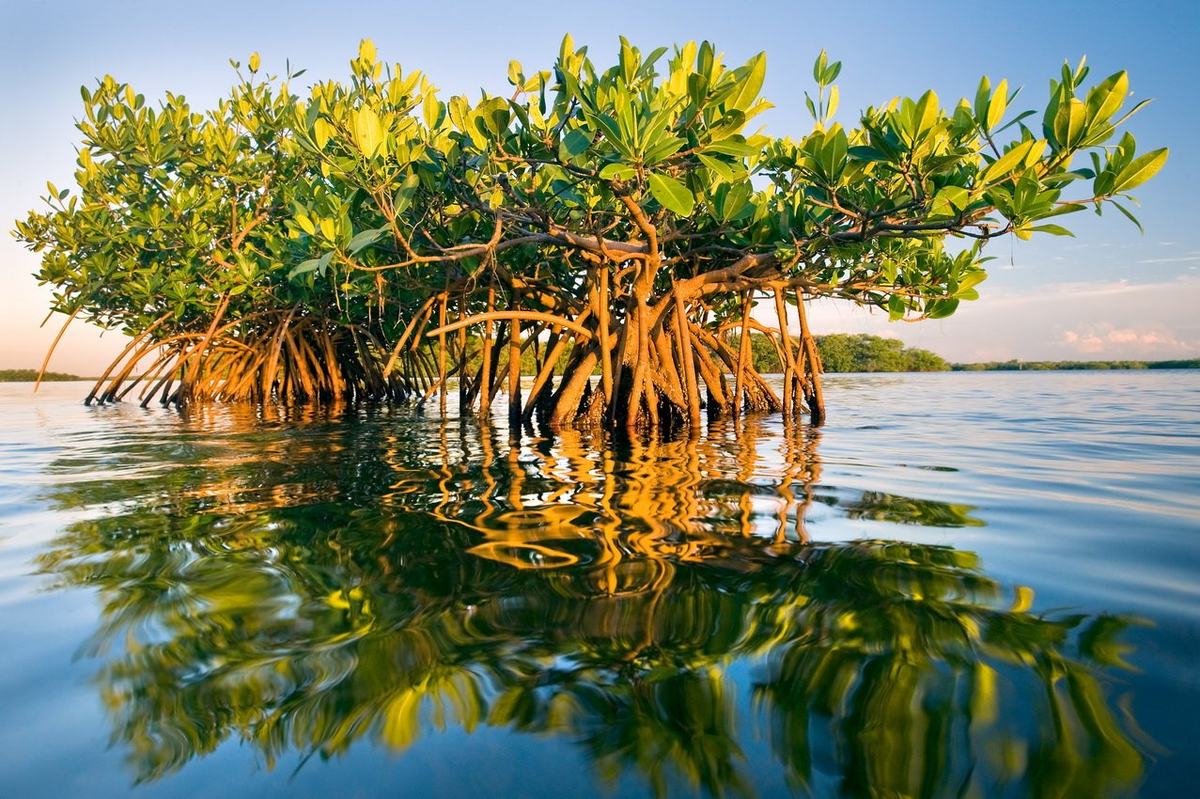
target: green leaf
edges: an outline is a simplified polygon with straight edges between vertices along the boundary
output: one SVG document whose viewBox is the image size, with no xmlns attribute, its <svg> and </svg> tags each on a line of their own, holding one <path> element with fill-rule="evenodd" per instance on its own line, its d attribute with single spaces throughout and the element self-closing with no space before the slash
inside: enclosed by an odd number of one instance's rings
<svg viewBox="0 0 1200 799">
<path fill-rule="evenodd" d="M 352 238 L 348 245 L 348 249 L 351 254 L 356 254 L 375 242 L 387 228 L 378 228 L 363 231 Z"/>
<path fill-rule="evenodd" d="M 914 115 L 914 133 L 918 135 L 931 129 L 936 122 L 939 112 L 939 101 L 935 92 L 928 90 L 921 96 L 916 105 Z"/>
<path fill-rule="evenodd" d="M 291 270 L 288 274 L 289 280 L 301 275 L 316 271 L 319 264 L 319 259 L 311 259 L 303 262 Z"/>
<path fill-rule="evenodd" d="M 987 272 L 980 270 L 972 272 L 969 272 L 958 281 L 958 291 L 964 291 L 972 288 L 982 282 L 987 278 Z"/>
<path fill-rule="evenodd" d="M 625 139 L 617 123 L 609 115 L 598 113 L 591 117 L 603 128 L 604 136 L 623 156 L 632 160 L 637 158 L 629 144 Z"/>
<path fill-rule="evenodd" d="M 748 110 L 754 102 L 762 88 L 766 69 L 766 53 L 759 53 L 746 64 L 746 73 L 739 83 L 734 93 L 727 102 L 728 108 L 744 111 Z"/>
<path fill-rule="evenodd" d="M 1077 98 L 1071 98 L 1068 102 L 1060 106 L 1056 114 L 1054 122 L 1054 133 L 1060 147 L 1070 149 L 1075 147 L 1081 139 L 1087 120 L 1087 109 L 1085 104 Z"/>
<path fill-rule="evenodd" d="M 1168 157 L 1168 148 L 1160 148 L 1135 159 L 1118 176 L 1112 193 L 1120 193 L 1136 187 L 1144 183 L 1158 173 L 1166 162 Z"/>
<path fill-rule="evenodd" d="M 626 181 L 636 176 L 638 172 L 634 168 L 622 163 L 610 163 L 600 170 L 599 177 L 604 180 L 611 180 L 616 179 Z"/>
<path fill-rule="evenodd" d="M 995 162 L 985 169 L 980 178 L 980 183 L 989 183 L 994 182 L 1006 176 L 1014 170 L 1022 166 L 1029 160 L 1039 158 L 1045 146 L 1045 140 L 1030 139 L 1016 145 Z"/>
<path fill-rule="evenodd" d="M 751 146 L 743 141 L 737 141 L 742 137 L 734 137 L 709 144 L 703 148 L 702 152 L 706 154 L 711 153 L 716 153 L 740 157 L 750 157 L 758 155 L 760 151 L 756 148 Z"/>
<path fill-rule="evenodd" d="M 1044 224 L 1030 228 L 1031 231 L 1048 233 L 1052 235 L 1074 237 L 1074 235 L 1070 230 L 1055 224 Z"/>
<path fill-rule="evenodd" d="M 1107 121 L 1123 104 L 1128 91 L 1128 77 L 1126 72 L 1122 71 L 1111 76 L 1088 92 L 1087 105 L 1089 116 L 1089 121 L 1093 123 Z"/>
<path fill-rule="evenodd" d="M 396 213 L 402 213 L 409 207 L 420 185 L 419 177 L 414 172 L 406 177 L 400 187 L 395 193 L 393 199 L 394 209 Z"/>
<path fill-rule="evenodd" d="M 259 52 L 255 52 L 250 56 L 248 64 L 249 70 L 252 74 L 257 72 L 260 66 L 261 61 Z"/>
<path fill-rule="evenodd" d="M 441 103 L 437 100 L 436 93 L 430 89 L 423 98 L 422 109 L 423 120 L 427 128 L 435 128 L 438 124 L 441 118 Z"/>
<path fill-rule="evenodd" d="M 954 210 L 961 211 L 967 207 L 971 202 L 969 192 L 962 188 L 957 186 L 945 186 L 939 191 L 937 196 L 946 200 Z"/>
<path fill-rule="evenodd" d="M 1007 108 L 1007 80 L 1003 78 L 997 86 L 995 91 L 991 98 L 986 123 L 986 128 L 990 130 L 1000 123 Z"/>
<path fill-rule="evenodd" d="M 754 207 L 749 201 L 753 192 L 753 188 L 749 181 L 742 181 L 738 183 L 721 185 L 717 190 L 716 197 L 720 220 L 726 222 L 737 219 L 743 215 L 753 213 Z"/>
<path fill-rule="evenodd" d="M 1140 233 L 1144 234 L 1144 229 L 1139 220 L 1127 209 L 1119 203 L 1115 201 L 1110 201 L 1117 209 L 1137 227 Z"/>
<path fill-rule="evenodd" d="M 933 319 L 937 319 L 949 317 L 954 313 L 958 306 L 959 300 L 955 298 L 944 299 L 931 301 L 926 306 L 926 312 L 929 317 Z"/>
<path fill-rule="evenodd" d="M 666 209 L 680 216 L 686 217 L 691 214 L 694 208 L 694 198 L 691 192 L 684 183 L 676 179 L 655 173 L 649 173 L 648 178 L 650 191 L 653 197 Z"/>
<path fill-rule="evenodd" d="M 326 253 L 317 260 L 317 272 L 323 277 L 325 274 L 326 270 L 334 255 L 332 251 Z"/>
<path fill-rule="evenodd" d="M 687 144 L 686 140 L 679 137 L 669 136 L 660 141 L 653 147 L 645 152 L 645 163 L 649 165 L 660 162 L 674 154 L 680 150 Z"/>
<path fill-rule="evenodd" d="M 820 162 L 826 176 L 832 181 L 836 180 L 842 171 L 848 150 L 848 139 L 843 129 L 836 124 L 833 129 L 826 133 L 820 152 Z"/>
<path fill-rule="evenodd" d="M 825 49 L 822 49 L 814 64 L 813 73 L 813 78 L 818 84 L 822 83 L 827 64 L 827 54 Z"/>
<path fill-rule="evenodd" d="M 895 321 L 902 318 L 905 314 L 907 310 L 907 303 L 904 297 L 898 294 L 891 294 L 887 303 L 889 317 L 889 321 Z"/>
<path fill-rule="evenodd" d="M 352 113 L 354 142 L 366 157 L 371 158 L 378 154 L 383 146 L 385 134 L 380 119 L 373 109 L 363 106 Z"/>
<path fill-rule="evenodd" d="M 992 95 L 990 81 L 986 76 L 983 76 L 977 90 L 973 109 L 976 119 L 982 123 L 986 123 L 987 118 Z"/>
<path fill-rule="evenodd" d="M 848 156 L 854 160 L 870 162 L 886 162 L 890 160 L 886 154 L 874 147 L 863 145 L 848 148 Z"/>
<path fill-rule="evenodd" d="M 720 179 L 731 182 L 739 178 L 739 174 L 735 173 L 732 166 L 716 158 L 700 153 L 699 158 L 702 163 L 716 174 Z"/>
<path fill-rule="evenodd" d="M 712 77 L 711 73 L 714 61 L 714 50 L 711 42 L 706 40 L 701 42 L 697 59 L 697 72 L 708 78 Z"/>
<path fill-rule="evenodd" d="M 568 132 L 562 139 L 559 146 L 559 157 L 561 161 L 569 161 L 575 157 L 587 151 L 593 138 L 583 130 L 575 129 Z"/>
</svg>

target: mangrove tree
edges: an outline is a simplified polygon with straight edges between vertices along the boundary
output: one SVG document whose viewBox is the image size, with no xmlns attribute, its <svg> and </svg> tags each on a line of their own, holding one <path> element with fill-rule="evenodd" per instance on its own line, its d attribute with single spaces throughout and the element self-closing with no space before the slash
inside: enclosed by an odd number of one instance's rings
<svg viewBox="0 0 1200 799">
<path fill-rule="evenodd" d="M 839 64 L 821 54 L 814 66 L 815 94 L 804 96 L 814 127 L 800 138 L 768 135 L 752 125 L 771 104 L 761 97 L 766 56 L 731 67 L 708 41 L 644 53 L 621 38 L 615 65 L 599 67 L 568 35 L 550 69 L 531 71 L 512 61 L 507 94 L 442 97 L 427 75 L 382 62 L 364 40 L 344 82 L 328 80 L 297 90 L 298 71 L 268 77 L 257 54 L 236 67 L 238 82 L 217 107 L 201 111 L 175 93 L 153 103 L 109 75 L 84 89 L 75 187 L 49 186 L 48 207 L 16 223 L 16 236 L 43 257 L 38 279 L 54 288 L 53 310 L 128 334 L 129 343 L 86 399 L 107 403 L 129 395 L 181 406 L 197 401 L 431 400 L 455 387 L 462 410 L 490 414 L 497 397 L 506 395 L 510 421 L 664 431 L 758 410 L 822 417 L 821 362 L 804 312 L 807 300 L 828 297 L 882 309 L 893 319 L 942 318 L 978 295 L 986 242 L 1001 235 L 1068 234 L 1059 216 L 1116 206 L 1163 166 L 1166 149 L 1137 154 L 1133 135 L 1116 131 L 1128 116 L 1129 78 L 1121 71 L 1089 86 L 1087 65 L 1063 66 L 1040 113 L 1011 111 L 1018 91 L 983 78 L 973 97 L 946 108 L 933 91 L 867 108 L 851 126 L 837 121 Z M 751 331 L 769 335 L 784 372 L 781 394 L 761 377 L 751 359 Z M 520 357 L 531 350 L 539 373 L 522 397 Z"/>
</svg>

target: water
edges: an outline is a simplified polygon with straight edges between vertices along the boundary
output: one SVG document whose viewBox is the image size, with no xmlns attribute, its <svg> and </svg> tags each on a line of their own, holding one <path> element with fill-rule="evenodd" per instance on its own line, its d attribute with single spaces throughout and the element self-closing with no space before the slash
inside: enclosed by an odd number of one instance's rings
<svg viewBox="0 0 1200 799">
<path fill-rule="evenodd" d="M 696 441 L 632 445 L 573 435 L 510 444 L 506 431 L 394 407 L 309 411 L 210 409 L 185 419 L 164 410 L 80 406 L 81 385 L 0 385 L 0 699 L 0 795 L 9 796 L 551 796 L 1184 796 L 1194 791 L 1200 734 L 1200 371 L 830 376 L 830 423 L 818 430 L 772 418 L 710 426 Z"/>
</svg>

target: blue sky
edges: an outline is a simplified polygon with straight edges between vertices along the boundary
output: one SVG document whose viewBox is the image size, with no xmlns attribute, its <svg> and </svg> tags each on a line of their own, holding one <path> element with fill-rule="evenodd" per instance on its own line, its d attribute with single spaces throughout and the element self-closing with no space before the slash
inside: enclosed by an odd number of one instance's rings
<svg viewBox="0 0 1200 799">
<path fill-rule="evenodd" d="M 994 242 L 990 279 L 980 286 L 982 297 L 946 321 L 896 324 L 842 304 L 825 303 L 813 310 L 815 332 L 869 332 L 893 336 L 956 360 L 1200 357 L 1200 226 L 1197 219 L 1200 60 L 1193 40 L 1200 29 L 1200 2 L 1015 2 L 975 5 L 952 2 L 631 2 L 571 3 L 528 0 L 512 4 L 464 2 L 225 2 L 181 3 L 120 0 L 98 3 L 13 0 L 0 15 L 1 145 L 8 156 L 0 189 L 0 217 L 6 225 L 38 205 L 47 180 L 69 186 L 77 135 L 72 122 L 82 112 L 78 87 L 108 73 L 152 99 L 169 90 L 207 107 L 233 82 L 228 60 L 260 51 L 265 71 L 282 72 L 285 58 L 309 71 L 301 80 L 345 77 L 361 37 L 373 38 L 381 57 L 427 73 L 444 92 L 504 91 L 508 59 L 519 59 L 529 70 L 550 67 L 563 34 L 569 32 L 603 64 L 614 58 L 619 34 L 644 48 L 709 38 L 735 63 L 763 50 L 769 58 L 764 94 L 778 106 L 763 118 L 774 135 L 803 134 L 808 128 L 802 93 L 811 89 L 811 63 L 822 47 L 842 63 L 840 122 L 853 124 L 858 108 L 933 88 L 947 105 L 973 94 L 981 74 L 1025 87 L 1016 107 L 1038 107 L 1062 62 L 1086 55 L 1097 80 L 1119 69 L 1129 70 L 1134 100 L 1155 99 L 1127 124 L 1144 150 L 1167 145 L 1173 153 L 1163 173 L 1137 191 L 1145 236 L 1115 212 L 1068 218 L 1078 237 Z M 42 328 L 50 293 L 36 285 L 37 258 L 6 235 L 0 241 L 0 368 L 37 366 L 62 319 L 52 319 Z M 121 347 L 125 337 L 78 326 L 67 333 L 50 369 L 95 375 Z"/>
</svg>

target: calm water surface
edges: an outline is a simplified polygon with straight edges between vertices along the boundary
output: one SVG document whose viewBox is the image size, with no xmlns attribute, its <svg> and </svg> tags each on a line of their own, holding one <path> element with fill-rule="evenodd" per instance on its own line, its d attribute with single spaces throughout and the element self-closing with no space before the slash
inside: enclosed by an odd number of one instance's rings
<svg viewBox="0 0 1200 799">
<path fill-rule="evenodd" d="M 791 796 L 1194 796 L 1200 761 L 1200 371 L 830 376 L 830 423 L 818 430 L 772 418 L 710 426 L 695 441 L 634 445 L 572 435 L 510 442 L 506 430 L 396 407 L 308 411 L 212 409 L 188 417 L 129 405 L 83 408 L 80 384 L 0 385 L 0 796 L 44 796 Z"/>
</svg>

